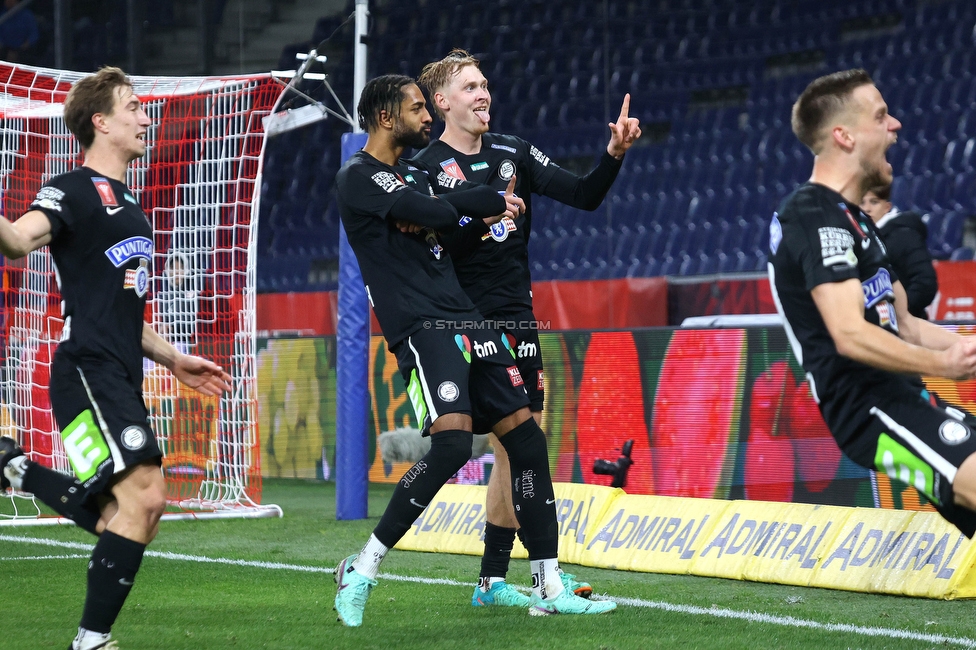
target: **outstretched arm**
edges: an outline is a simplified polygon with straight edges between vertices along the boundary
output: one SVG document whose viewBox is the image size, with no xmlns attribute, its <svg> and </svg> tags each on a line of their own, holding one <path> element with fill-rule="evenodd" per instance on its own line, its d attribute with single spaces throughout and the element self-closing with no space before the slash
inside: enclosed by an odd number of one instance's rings
<svg viewBox="0 0 976 650">
<path fill-rule="evenodd" d="M 14 223 L 0 216 L 0 253 L 10 259 L 18 259 L 47 244 L 51 241 L 51 223 L 46 214 L 39 210 L 30 210 Z"/>
<path fill-rule="evenodd" d="M 144 323 L 142 335 L 142 346 L 145 356 L 171 370 L 178 380 L 185 385 L 205 395 L 214 396 L 230 390 L 231 377 L 219 366 L 208 360 L 195 356 L 183 354 L 157 334 L 148 323 Z"/>
<path fill-rule="evenodd" d="M 609 123 L 611 135 L 606 154 L 602 156 L 597 166 L 584 177 L 580 177 L 564 169 L 556 168 L 550 180 L 540 192 L 544 195 L 576 208 L 592 211 L 599 207 L 616 178 L 625 153 L 641 135 L 638 118 L 629 117 L 630 94 L 626 94 L 617 121 Z"/>
</svg>

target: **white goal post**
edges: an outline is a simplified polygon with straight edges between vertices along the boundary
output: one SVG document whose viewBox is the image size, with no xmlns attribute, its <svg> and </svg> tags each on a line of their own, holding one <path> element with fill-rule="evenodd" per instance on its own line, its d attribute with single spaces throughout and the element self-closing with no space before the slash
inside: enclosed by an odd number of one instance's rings
<svg viewBox="0 0 976 650">
<path fill-rule="evenodd" d="M 170 505 L 167 519 L 281 516 L 279 506 L 262 504 L 255 359 L 255 264 L 262 156 L 265 143 L 263 118 L 270 114 L 284 86 L 269 74 L 232 77 L 132 77 L 133 87 L 151 119 L 145 156 L 129 165 L 127 182 L 153 226 L 155 243 L 151 292 L 146 318 L 162 336 L 180 348 L 216 361 L 232 375 L 232 391 L 220 398 L 208 398 L 180 385 L 167 370 L 146 362 L 144 388 L 152 425 L 165 456 L 163 463 Z M 0 298 L 0 433 L 15 438 L 36 461 L 66 473 L 71 473 L 52 415 L 47 391 L 51 358 L 61 329 L 60 303 L 51 256 L 45 246 L 19 261 L 2 260 Z M 62 120 L 62 104 L 71 85 L 84 74 L 0 63 L 0 203 L 4 216 L 13 221 L 25 212 L 42 183 L 81 164 L 81 151 Z M 31 495 L 13 492 L 0 496 L 0 526 L 70 523 L 60 517 L 44 517 Z"/>
</svg>

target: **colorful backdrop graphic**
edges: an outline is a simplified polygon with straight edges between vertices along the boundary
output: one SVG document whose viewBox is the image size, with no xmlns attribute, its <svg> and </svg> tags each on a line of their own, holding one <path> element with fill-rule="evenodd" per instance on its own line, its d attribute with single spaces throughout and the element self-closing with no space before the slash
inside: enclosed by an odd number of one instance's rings
<svg viewBox="0 0 976 650">
<path fill-rule="evenodd" d="M 335 342 L 333 338 L 259 339 L 257 344 L 259 424 L 263 476 L 273 477 L 330 479 L 334 463 L 335 441 Z"/>
<path fill-rule="evenodd" d="M 634 440 L 626 491 L 635 494 L 759 500 L 917 510 L 931 508 L 914 489 L 862 469 L 843 457 L 827 430 L 781 328 L 689 330 L 659 328 L 628 331 L 576 331 L 539 333 L 546 378 L 546 405 L 542 423 L 549 440 L 551 470 L 555 481 L 609 486 L 612 477 L 593 473 L 595 459 L 616 460 L 625 441 Z M 328 337 L 258 340 L 258 362 L 263 474 L 270 477 L 330 478 L 334 452 L 334 422 L 335 340 Z M 383 338 L 373 337 L 370 350 L 371 441 L 370 481 L 393 483 L 409 468 L 409 464 L 384 465 L 374 440 L 382 431 L 418 426 L 402 378 Z M 950 401 L 976 411 L 976 381 L 926 380 L 930 388 Z M 972 334 L 976 329 L 970 325 L 960 330 Z"/>
</svg>

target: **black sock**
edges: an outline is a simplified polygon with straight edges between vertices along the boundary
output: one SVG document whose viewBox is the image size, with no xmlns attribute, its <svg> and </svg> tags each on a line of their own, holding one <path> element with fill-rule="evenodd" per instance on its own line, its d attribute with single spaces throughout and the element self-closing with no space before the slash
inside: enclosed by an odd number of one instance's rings
<svg viewBox="0 0 976 650">
<path fill-rule="evenodd" d="M 523 541 L 528 551 L 530 560 L 557 558 L 558 536 L 554 494 L 550 474 L 546 443 L 544 433 L 534 419 L 530 418 L 499 438 L 509 457 L 513 482 L 513 501 L 516 517 L 519 522 Z"/>
<path fill-rule="evenodd" d="M 486 578 L 495 577 L 504 578 L 507 574 L 516 533 L 516 529 L 497 526 L 486 521 L 484 541 L 485 547 L 482 559 L 480 577 Z"/>
<path fill-rule="evenodd" d="M 106 530 L 100 537 L 94 548 L 88 570 L 87 593 L 80 627 L 99 633 L 109 633 L 131 589 L 142 560 L 146 545 L 128 539 Z"/>
<path fill-rule="evenodd" d="M 404 474 L 398 483 L 387 507 L 373 533 L 381 543 L 390 548 L 398 542 L 440 489 L 471 457 L 472 433 L 459 430 L 446 430 L 431 435 L 431 447 L 426 455 Z"/>
<path fill-rule="evenodd" d="M 93 501 L 83 504 L 81 498 L 84 492 L 81 483 L 73 478 L 29 460 L 23 478 L 23 490 L 34 494 L 39 500 L 53 509 L 62 516 L 72 520 L 80 527 L 96 535 L 96 525 L 100 517 L 100 511 Z"/>
</svg>

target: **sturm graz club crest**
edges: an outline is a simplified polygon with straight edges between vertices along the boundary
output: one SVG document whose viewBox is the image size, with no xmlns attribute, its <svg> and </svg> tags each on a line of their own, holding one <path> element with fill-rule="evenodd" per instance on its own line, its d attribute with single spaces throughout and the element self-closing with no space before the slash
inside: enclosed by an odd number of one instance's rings
<svg viewBox="0 0 976 650">
<path fill-rule="evenodd" d="M 516 174 L 516 167 L 513 161 L 506 159 L 498 166 L 498 174 L 501 180 L 508 182 Z"/>
</svg>

